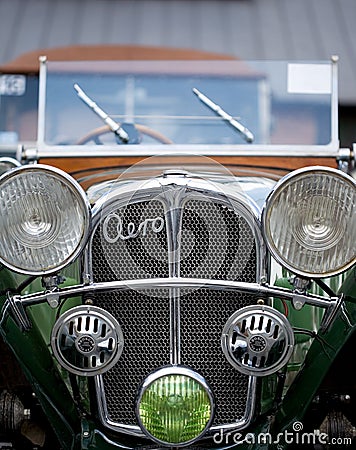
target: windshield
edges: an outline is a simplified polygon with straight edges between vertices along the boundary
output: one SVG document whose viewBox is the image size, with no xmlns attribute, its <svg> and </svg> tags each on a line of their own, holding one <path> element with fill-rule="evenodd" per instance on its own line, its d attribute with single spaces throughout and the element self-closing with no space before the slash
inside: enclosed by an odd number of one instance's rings
<svg viewBox="0 0 356 450">
<path fill-rule="evenodd" d="M 333 110 L 332 79 L 332 63 L 310 63 L 218 61 L 92 61 L 88 62 L 47 62 L 43 87 L 44 97 L 40 113 L 39 142 L 47 146 L 61 146 L 90 144 L 111 145 L 141 144 L 217 145 L 223 147 L 286 145 L 326 146 L 335 141 L 333 122 L 336 118 Z M 128 139 L 123 138 L 113 129 L 116 125 Z"/>
</svg>

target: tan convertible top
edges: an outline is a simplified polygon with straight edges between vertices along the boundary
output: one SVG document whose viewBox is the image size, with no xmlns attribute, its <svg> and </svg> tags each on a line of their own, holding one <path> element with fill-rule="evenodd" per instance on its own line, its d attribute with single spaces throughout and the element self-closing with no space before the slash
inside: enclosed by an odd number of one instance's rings
<svg viewBox="0 0 356 450">
<path fill-rule="evenodd" d="M 76 61 L 95 60 L 232 60 L 237 59 L 233 56 L 217 53 L 200 51 L 196 50 L 162 47 L 143 46 L 121 45 L 78 45 L 76 46 L 61 47 L 41 49 L 26 53 L 11 61 L 0 66 L 0 72 L 32 73 L 39 71 L 39 57 L 45 55 L 48 59 L 53 61 L 70 60 Z"/>
</svg>

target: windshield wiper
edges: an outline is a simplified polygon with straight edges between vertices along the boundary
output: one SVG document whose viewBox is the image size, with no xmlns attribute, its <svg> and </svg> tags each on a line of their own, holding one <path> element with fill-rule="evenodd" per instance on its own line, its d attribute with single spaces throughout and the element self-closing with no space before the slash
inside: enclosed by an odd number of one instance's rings
<svg viewBox="0 0 356 450">
<path fill-rule="evenodd" d="M 129 143 L 129 136 L 127 132 L 117 123 L 104 111 L 92 100 L 89 97 L 81 88 L 76 82 L 74 87 L 80 99 L 87 105 L 107 124 L 111 131 L 115 133 L 123 143 Z"/>
<path fill-rule="evenodd" d="M 223 110 L 220 106 L 216 104 L 210 99 L 205 95 L 200 92 L 197 88 L 192 88 L 193 92 L 199 99 L 203 103 L 210 109 L 220 117 L 231 125 L 234 129 L 238 130 L 246 141 L 246 142 L 251 143 L 254 141 L 254 136 L 252 132 L 242 124 L 230 115 Z"/>
</svg>

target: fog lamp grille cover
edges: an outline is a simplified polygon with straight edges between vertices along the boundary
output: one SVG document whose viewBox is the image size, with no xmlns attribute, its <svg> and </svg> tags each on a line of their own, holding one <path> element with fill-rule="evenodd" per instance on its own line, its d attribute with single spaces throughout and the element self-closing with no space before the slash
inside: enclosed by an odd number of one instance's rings
<svg viewBox="0 0 356 450">
<path fill-rule="evenodd" d="M 227 360 L 241 373 L 252 376 L 266 376 L 277 371 L 286 364 L 290 357 L 293 350 L 294 342 L 294 336 L 292 328 L 285 316 L 275 309 L 266 305 L 261 306 L 255 305 L 245 307 L 235 312 L 229 319 L 224 328 L 222 335 L 222 347 Z"/>
<path fill-rule="evenodd" d="M 71 309 L 61 315 L 53 327 L 51 339 L 51 344 L 53 352 L 59 363 L 67 370 L 77 375 L 92 376 L 106 372 L 117 362 L 121 355 L 123 348 L 123 336 L 120 324 L 117 321 L 110 313 L 98 307 L 81 305 Z"/>
</svg>

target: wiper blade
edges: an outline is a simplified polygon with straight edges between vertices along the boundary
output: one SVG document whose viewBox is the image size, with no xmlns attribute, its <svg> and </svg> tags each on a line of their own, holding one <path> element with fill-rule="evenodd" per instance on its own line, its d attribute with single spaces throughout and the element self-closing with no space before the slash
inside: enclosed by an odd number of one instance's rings
<svg viewBox="0 0 356 450">
<path fill-rule="evenodd" d="M 120 139 L 124 143 L 129 143 L 129 136 L 127 132 L 121 128 L 121 126 L 117 123 L 90 98 L 82 89 L 76 82 L 74 87 L 80 99 L 92 109 L 109 127 L 111 131 L 113 131 Z"/>
<path fill-rule="evenodd" d="M 251 143 L 254 141 L 254 137 L 253 133 L 236 119 L 223 110 L 220 106 L 215 103 L 205 95 L 196 88 L 192 88 L 193 92 L 199 99 L 203 103 L 210 109 L 220 117 L 231 125 L 234 129 L 238 130 L 246 141 L 246 142 Z"/>
</svg>

